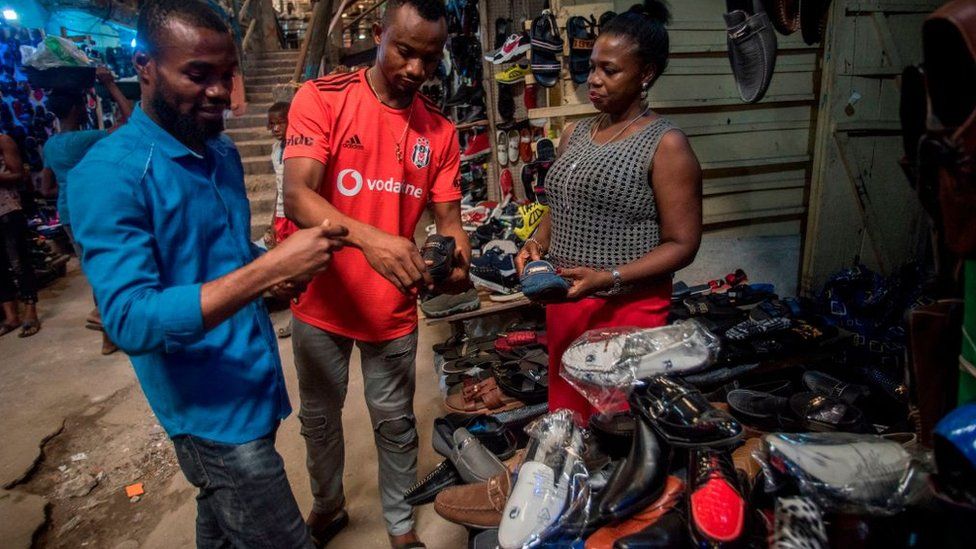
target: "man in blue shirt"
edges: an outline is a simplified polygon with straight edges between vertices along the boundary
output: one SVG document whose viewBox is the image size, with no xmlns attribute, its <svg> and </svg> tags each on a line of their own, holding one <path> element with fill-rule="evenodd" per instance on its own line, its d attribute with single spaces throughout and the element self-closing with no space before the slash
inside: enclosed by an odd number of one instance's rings
<svg viewBox="0 0 976 549">
<path fill-rule="evenodd" d="M 197 547 L 311 547 L 308 534 L 273 443 L 277 426 L 290 412 L 274 331 L 260 297 L 266 290 L 281 296 L 295 295 L 313 275 L 325 269 L 345 229 L 328 223 L 298 232 L 264 256 L 249 241 L 250 216 L 240 155 L 221 130 L 238 64 L 234 44 L 225 24 L 203 3 L 180 0 L 158 0 L 142 5 L 138 25 L 139 44 L 134 59 L 142 89 L 142 102 L 126 125 L 94 145 L 79 165 L 68 174 L 73 230 L 82 250 L 82 266 L 94 289 L 108 336 L 129 354 L 147 400 L 174 443 L 180 466 L 188 480 L 198 488 Z"/>
</svg>

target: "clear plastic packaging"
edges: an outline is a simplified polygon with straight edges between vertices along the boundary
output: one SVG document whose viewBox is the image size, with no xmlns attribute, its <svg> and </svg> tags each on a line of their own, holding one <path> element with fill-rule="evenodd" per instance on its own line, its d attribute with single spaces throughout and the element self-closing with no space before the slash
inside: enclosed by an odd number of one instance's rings
<svg viewBox="0 0 976 549">
<path fill-rule="evenodd" d="M 588 506 L 590 494 L 587 471 L 582 458 L 583 446 L 583 435 L 571 411 L 563 409 L 545 415 L 526 426 L 525 430 L 531 439 L 524 461 L 517 472 L 515 483 L 503 512 L 498 534 L 499 548 L 514 549 L 535 547 L 553 533 L 563 531 L 567 522 Z"/>
<path fill-rule="evenodd" d="M 626 408 L 625 403 L 631 388 L 637 381 L 661 375 L 681 375 L 701 371 L 717 359 L 720 349 L 720 340 L 700 323 L 693 319 L 657 328 L 647 329 L 624 327 L 589 330 L 575 340 L 563 354 L 560 375 L 579 392 L 600 412 L 612 412 Z"/>
<path fill-rule="evenodd" d="M 39 70 L 61 67 L 85 67 L 90 66 L 91 62 L 85 53 L 69 40 L 56 36 L 49 35 L 40 43 L 36 49 L 28 46 L 21 46 L 21 54 L 24 66 L 32 67 Z"/>
<path fill-rule="evenodd" d="M 931 497 L 928 478 L 933 469 L 931 452 L 916 447 L 909 451 L 897 442 L 877 435 L 845 433 L 776 433 L 763 436 L 762 450 L 754 456 L 762 464 L 765 474 L 767 492 L 776 492 L 794 484 L 800 495 L 811 499 L 823 509 L 829 511 L 891 515 L 899 512 L 909 505 L 919 503 Z"/>
</svg>

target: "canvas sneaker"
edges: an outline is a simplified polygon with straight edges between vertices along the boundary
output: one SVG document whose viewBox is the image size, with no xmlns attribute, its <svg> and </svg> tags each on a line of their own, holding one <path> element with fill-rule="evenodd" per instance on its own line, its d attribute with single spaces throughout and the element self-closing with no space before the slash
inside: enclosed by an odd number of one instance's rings
<svg viewBox="0 0 976 549">
<path fill-rule="evenodd" d="M 516 236 L 524 241 L 530 237 L 539 225 L 546 212 L 550 209 L 547 206 L 535 202 L 518 207 L 518 214 L 521 219 L 521 223 L 514 231 Z"/>
<path fill-rule="evenodd" d="M 501 294 L 512 294 L 518 286 L 518 278 L 514 262 L 514 256 L 510 254 L 505 254 L 494 248 L 484 251 L 480 257 L 471 260 L 469 275 L 473 284 Z"/>
<path fill-rule="evenodd" d="M 533 73 L 528 66 L 524 66 L 516 64 L 509 68 L 496 74 L 495 77 L 496 82 L 500 84 L 513 84 L 524 81 L 526 76 Z"/>
<path fill-rule="evenodd" d="M 510 35 L 501 47 L 488 53 L 484 56 L 485 60 L 496 64 L 500 64 L 509 61 L 518 57 L 529 51 L 531 47 L 531 40 L 528 34 L 524 32 Z"/>
</svg>

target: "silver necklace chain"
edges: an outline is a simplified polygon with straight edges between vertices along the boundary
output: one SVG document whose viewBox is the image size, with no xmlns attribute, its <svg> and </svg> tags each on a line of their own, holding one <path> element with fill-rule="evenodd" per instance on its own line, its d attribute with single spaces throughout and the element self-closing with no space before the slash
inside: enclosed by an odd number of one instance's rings
<svg viewBox="0 0 976 549">
<path fill-rule="evenodd" d="M 402 134 L 399 140 L 396 140 L 396 137 L 384 118 L 383 124 L 389 134 L 395 141 L 395 152 L 398 163 L 403 163 L 403 156 L 401 144 L 405 142 L 412 118 L 415 103 L 411 100 L 407 121 Z M 382 104 L 388 107 L 392 108 L 380 99 L 380 97 L 376 91 L 370 79 L 368 69 L 365 73 L 365 79 L 372 92 L 380 102 Z"/>
<path fill-rule="evenodd" d="M 570 165 L 570 172 L 574 171 L 579 163 L 585 160 L 588 160 L 604 147 L 618 139 L 624 132 L 649 112 L 650 107 L 648 106 L 625 125 L 611 137 L 606 141 L 602 143 L 595 143 L 595 135 L 600 131 L 600 127 L 609 117 L 605 113 L 600 115 L 593 124 L 589 132 L 590 143 L 596 146 L 592 147 L 588 147 L 584 149 L 582 154 Z"/>
</svg>

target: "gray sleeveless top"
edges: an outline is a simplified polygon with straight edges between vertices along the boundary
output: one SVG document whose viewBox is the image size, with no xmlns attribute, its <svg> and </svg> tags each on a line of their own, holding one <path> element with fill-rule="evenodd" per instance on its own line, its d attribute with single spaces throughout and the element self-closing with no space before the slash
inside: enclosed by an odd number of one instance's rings
<svg viewBox="0 0 976 549">
<path fill-rule="evenodd" d="M 662 117 L 623 139 L 599 147 L 591 141 L 591 127 L 598 118 L 594 117 L 577 124 L 562 155 L 551 166 L 546 179 L 546 195 L 550 204 L 551 228 L 550 254 L 553 262 L 560 267 L 580 266 L 603 270 L 608 270 L 638 259 L 660 244 L 660 231 L 657 207 L 648 169 L 661 139 L 666 132 L 677 127 Z"/>
</svg>

